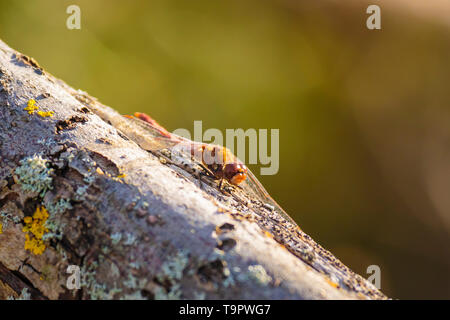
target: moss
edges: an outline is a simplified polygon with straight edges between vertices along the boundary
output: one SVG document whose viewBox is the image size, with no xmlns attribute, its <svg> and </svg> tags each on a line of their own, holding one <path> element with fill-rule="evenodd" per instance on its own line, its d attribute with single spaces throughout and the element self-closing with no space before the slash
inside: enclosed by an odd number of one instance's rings
<svg viewBox="0 0 450 320">
<path fill-rule="evenodd" d="M 52 188 L 52 177 L 53 169 L 48 168 L 48 160 L 44 159 L 39 155 L 33 155 L 32 157 L 28 157 L 20 161 L 20 166 L 16 168 L 15 173 L 22 188 L 26 192 L 33 192 L 38 193 L 42 198 L 48 190 Z"/>
</svg>

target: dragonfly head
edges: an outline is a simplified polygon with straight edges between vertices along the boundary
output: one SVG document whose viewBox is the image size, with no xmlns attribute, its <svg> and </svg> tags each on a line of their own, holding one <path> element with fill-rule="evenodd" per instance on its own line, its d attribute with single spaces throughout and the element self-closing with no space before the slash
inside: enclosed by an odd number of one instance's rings
<svg viewBox="0 0 450 320">
<path fill-rule="evenodd" d="M 247 177 L 247 169 L 245 165 L 241 163 L 229 163 L 225 165 L 224 171 L 224 175 L 227 180 L 232 184 L 234 185 L 238 185 L 244 181 Z"/>
</svg>

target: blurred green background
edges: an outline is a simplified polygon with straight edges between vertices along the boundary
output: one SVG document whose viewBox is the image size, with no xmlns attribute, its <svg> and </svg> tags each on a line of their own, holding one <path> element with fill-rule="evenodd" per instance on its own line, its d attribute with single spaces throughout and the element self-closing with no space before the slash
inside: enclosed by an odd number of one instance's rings
<svg viewBox="0 0 450 320">
<path fill-rule="evenodd" d="M 123 113 L 138 111 L 149 113 L 170 131 L 179 128 L 193 129 L 193 120 L 203 120 L 203 128 L 280 128 L 280 169 L 277 175 L 259 178 L 270 193 L 295 219 L 302 229 L 354 270 L 366 278 L 366 267 L 374 264 L 381 267 L 381 289 L 392 298 L 412 299 L 450 298 L 450 87 L 450 7 L 448 1 L 315 1 L 274 0 L 236 1 L 85 1 L 38 0 L 32 1 L 0 0 L 0 38 L 15 49 L 33 57 L 48 71 L 74 87 L 82 89 Z M 381 5 L 382 30 L 372 31 L 366 28 L 366 9 L 370 3 Z M 67 5 L 76 4 L 81 7 L 81 30 L 66 29 Z"/>
</svg>

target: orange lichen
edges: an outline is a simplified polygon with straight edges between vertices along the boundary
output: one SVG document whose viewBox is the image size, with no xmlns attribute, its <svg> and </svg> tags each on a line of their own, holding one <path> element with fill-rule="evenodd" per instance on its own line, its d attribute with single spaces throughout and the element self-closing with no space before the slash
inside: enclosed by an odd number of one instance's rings
<svg viewBox="0 0 450 320">
<path fill-rule="evenodd" d="M 24 218 L 25 225 L 22 230 L 26 234 L 25 237 L 26 239 L 24 249 L 32 252 L 33 254 L 38 255 L 42 254 L 45 250 L 46 247 L 42 239 L 44 235 L 49 230 L 45 227 L 45 223 L 48 219 L 49 215 L 45 207 L 38 207 L 32 217 L 28 216 Z"/>
<path fill-rule="evenodd" d="M 52 111 L 40 111 L 36 112 L 42 117 L 52 117 L 54 114 L 54 112 Z"/>
<path fill-rule="evenodd" d="M 28 102 L 27 107 L 23 110 L 28 111 L 29 114 L 35 114 L 33 113 L 37 111 L 37 114 L 42 117 L 51 117 L 55 114 L 54 113 L 53 111 L 41 111 L 37 105 L 36 107 L 36 102 L 34 99 L 30 99 Z"/>
<path fill-rule="evenodd" d="M 28 102 L 27 107 L 23 110 L 28 111 L 29 114 L 33 114 L 37 109 L 38 111 L 38 106 L 35 105 L 36 101 L 34 99 L 30 99 Z"/>
<path fill-rule="evenodd" d="M 339 284 L 335 282 L 328 278 L 325 278 L 326 282 L 331 286 L 334 288 L 339 288 Z"/>
</svg>

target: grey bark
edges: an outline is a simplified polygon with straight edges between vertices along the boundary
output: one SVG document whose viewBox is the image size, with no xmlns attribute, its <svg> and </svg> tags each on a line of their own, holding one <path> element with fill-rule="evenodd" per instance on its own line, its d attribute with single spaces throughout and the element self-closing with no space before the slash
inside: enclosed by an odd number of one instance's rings
<svg viewBox="0 0 450 320">
<path fill-rule="evenodd" d="M 349 269 L 299 229 L 286 226 L 286 221 L 252 205 L 252 201 L 240 203 L 219 191 L 212 183 L 200 188 L 196 178 L 141 148 L 116 125 L 119 114 L 82 91 L 76 90 L 44 71 L 34 60 L 15 51 L 0 41 L 0 221 L 3 230 L 0 236 L 0 298 L 63 299 L 383 299 L 387 298 L 370 283 Z M 25 250 L 26 235 L 34 237 L 23 228 L 39 206 L 49 211 L 44 238 L 45 250 L 41 255 Z M 67 289 L 67 280 L 71 274 L 66 272 L 68 265 L 80 266 L 81 289 L 77 290 Z M 33 98 L 40 111 L 54 111 L 53 117 L 24 110 Z"/>
</svg>

